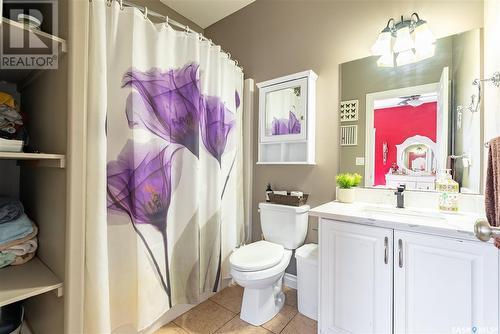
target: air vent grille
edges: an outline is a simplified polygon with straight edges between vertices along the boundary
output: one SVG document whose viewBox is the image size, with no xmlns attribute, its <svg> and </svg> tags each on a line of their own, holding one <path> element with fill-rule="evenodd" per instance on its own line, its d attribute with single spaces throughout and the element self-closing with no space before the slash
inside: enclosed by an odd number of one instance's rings
<svg viewBox="0 0 500 334">
<path fill-rule="evenodd" d="M 357 144 L 357 132 L 358 126 L 356 125 L 345 125 L 347 126 L 342 126 L 340 127 L 341 131 L 340 132 L 341 138 L 340 145 L 343 146 L 356 146 Z"/>
</svg>

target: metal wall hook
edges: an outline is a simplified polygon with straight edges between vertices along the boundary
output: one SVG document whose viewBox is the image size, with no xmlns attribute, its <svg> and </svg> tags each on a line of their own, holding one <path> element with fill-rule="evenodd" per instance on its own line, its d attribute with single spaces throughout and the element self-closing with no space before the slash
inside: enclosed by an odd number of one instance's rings
<svg viewBox="0 0 500 334">
<path fill-rule="evenodd" d="M 500 71 L 499 73 L 498 71 L 493 73 L 492 77 L 485 79 L 475 79 L 473 83 L 474 84 L 476 84 L 476 82 L 490 82 L 497 87 L 500 87 Z"/>
</svg>

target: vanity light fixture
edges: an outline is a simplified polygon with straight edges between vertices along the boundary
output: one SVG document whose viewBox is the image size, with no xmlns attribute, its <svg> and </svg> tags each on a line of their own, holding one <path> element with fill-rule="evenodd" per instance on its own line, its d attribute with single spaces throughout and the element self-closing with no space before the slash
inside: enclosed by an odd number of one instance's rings
<svg viewBox="0 0 500 334">
<path fill-rule="evenodd" d="M 371 49 L 372 54 L 380 56 L 376 63 L 380 67 L 394 67 L 395 61 L 398 67 L 423 60 L 432 57 L 435 52 L 435 44 L 436 39 L 430 30 L 426 21 L 422 20 L 417 13 L 413 13 L 407 21 L 401 15 L 401 21 L 397 23 L 392 17 L 389 21 L 386 26 L 379 35 L 377 40 Z"/>
</svg>

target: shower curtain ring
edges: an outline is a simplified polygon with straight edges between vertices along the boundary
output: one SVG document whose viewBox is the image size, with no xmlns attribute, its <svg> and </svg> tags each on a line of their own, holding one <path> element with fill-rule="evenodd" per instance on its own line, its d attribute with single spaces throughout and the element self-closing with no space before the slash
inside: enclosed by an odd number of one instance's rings
<svg viewBox="0 0 500 334">
<path fill-rule="evenodd" d="M 169 18 L 167 15 L 165 18 L 165 24 L 167 28 L 169 25 Z"/>
<path fill-rule="evenodd" d="M 124 8 L 123 5 L 123 0 L 119 0 L 120 11 L 121 10 L 125 9 Z"/>
<path fill-rule="evenodd" d="M 113 0 L 107 0 L 106 3 L 107 6 L 110 7 L 111 7 L 112 1 Z"/>
<path fill-rule="evenodd" d="M 147 21 L 148 17 L 148 8 L 146 7 L 144 7 L 144 19 L 146 19 Z"/>
<path fill-rule="evenodd" d="M 185 32 L 187 35 L 190 31 L 189 25 L 188 27 L 186 24 L 185 28 Z"/>
</svg>

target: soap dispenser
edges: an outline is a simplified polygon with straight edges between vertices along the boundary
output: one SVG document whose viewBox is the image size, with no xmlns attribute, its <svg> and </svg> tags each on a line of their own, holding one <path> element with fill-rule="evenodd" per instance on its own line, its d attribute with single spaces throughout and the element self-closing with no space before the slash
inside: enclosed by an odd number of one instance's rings
<svg viewBox="0 0 500 334">
<path fill-rule="evenodd" d="M 272 187 L 271 189 L 271 184 L 269 183 L 267 184 L 266 193 L 266 202 L 270 202 L 269 194 L 272 194 L 273 192 Z"/>
<path fill-rule="evenodd" d="M 441 172 L 436 181 L 436 189 L 439 193 L 439 209 L 443 211 L 449 211 L 454 212 L 458 211 L 459 184 L 452 177 L 450 169 L 446 169 Z"/>
</svg>

